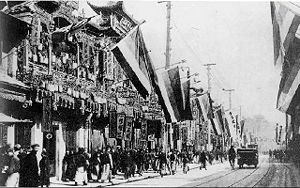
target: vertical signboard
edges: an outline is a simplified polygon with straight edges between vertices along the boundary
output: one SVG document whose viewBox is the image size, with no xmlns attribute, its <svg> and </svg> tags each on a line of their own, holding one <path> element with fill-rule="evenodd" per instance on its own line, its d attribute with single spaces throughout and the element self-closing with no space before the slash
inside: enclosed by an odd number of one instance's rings
<svg viewBox="0 0 300 188">
<path fill-rule="evenodd" d="M 142 120 L 141 127 L 141 141 L 147 141 L 147 120 L 143 119 L 145 120 Z"/>
<path fill-rule="evenodd" d="M 43 109 L 42 122 L 42 129 L 41 127 L 42 132 L 51 132 L 52 126 L 52 98 L 50 97 L 44 97 L 42 100 Z"/>
<path fill-rule="evenodd" d="M 124 140 L 129 141 L 131 141 L 132 135 L 132 131 L 133 117 L 126 117 L 126 121 L 124 122 L 126 122 L 124 136 Z"/>
<path fill-rule="evenodd" d="M 116 138 L 121 139 L 123 139 L 124 126 L 125 122 L 125 114 L 118 114 L 117 117 L 117 134 Z"/>
<path fill-rule="evenodd" d="M 115 111 L 110 111 L 109 114 L 109 137 L 112 138 L 116 138 L 117 132 L 117 112 Z"/>
</svg>

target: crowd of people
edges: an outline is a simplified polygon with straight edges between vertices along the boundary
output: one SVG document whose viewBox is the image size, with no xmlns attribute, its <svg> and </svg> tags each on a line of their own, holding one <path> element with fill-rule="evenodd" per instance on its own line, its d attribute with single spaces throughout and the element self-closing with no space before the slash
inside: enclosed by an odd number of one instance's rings
<svg viewBox="0 0 300 188">
<path fill-rule="evenodd" d="M 67 151 L 63 160 L 61 181 L 74 181 L 75 186 L 80 185 L 87 185 L 88 182 L 111 182 L 116 175 L 122 175 L 125 180 L 136 175 L 142 176 L 144 172 L 151 171 L 158 173 L 163 177 L 165 175 L 174 175 L 180 169 L 186 174 L 189 170 L 189 163 L 200 163 L 200 169 L 207 169 L 207 163 L 212 164 L 213 160 L 217 160 L 221 162 L 227 159 L 227 154 L 219 150 L 215 150 L 211 152 L 204 151 L 189 151 L 185 150 L 181 152 L 177 150 L 172 150 L 166 153 L 162 149 L 149 151 L 148 149 L 126 149 L 124 150 L 119 147 L 112 147 L 108 146 L 105 148 L 100 148 L 89 153 L 83 148 L 79 148 L 75 151 L 73 150 Z M 33 187 L 44 186 L 49 187 L 50 183 L 50 165 L 46 150 L 43 148 L 39 155 L 40 146 L 36 144 L 24 149 L 18 144 L 13 147 L 8 145 L 1 148 L 0 160 L 1 170 L 0 186 L 19 187 Z"/>
<path fill-rule="evenodd" d="M 21 147 L 22 146 L 18 144 L 14 146 L 8 145 L 1 148 L 0 152 L 0 165 L 1 169 L 0 180 L 0 186 L 13 187 L 33 187 L 44 186 L 49 187 L 50 183 L 50 173 L 49 160 L 47 154 L 47 150 L 43 149 L 40 156 L 38 156 L 38 152 L 40 148 L 39 144 L 35 144 L 25 149 Z"/>
<path fill-rule="evenodd" d="M 288 152 L 284 150 L 279 149 L 275 149 L 273 150 L 269 150 L 269 156 L 271 159 L 275 159 L 281 162 L 283 162 L 287 160 L 288 156 Z"/>
</svg>

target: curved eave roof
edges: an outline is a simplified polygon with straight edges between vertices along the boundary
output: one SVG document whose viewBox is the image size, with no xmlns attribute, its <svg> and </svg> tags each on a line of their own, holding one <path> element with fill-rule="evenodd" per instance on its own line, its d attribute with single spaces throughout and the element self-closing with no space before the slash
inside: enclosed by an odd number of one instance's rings
<svg viewBox="0 0 300 188">
<path fill-rule="evenodd" d="M 130 21 L 135 25 L 138 25 L 139 22 L 130 16 L 129 15 L 126 11 L 124 7 L 123 1 L 113 2 L 109 2 L 107 6 L 97 6 L 92 4 L 88 1 L 87 0 L 88 5 L 98 14 L 103 13 L 101 14 L 106 14 L 106 15 L 111 13 L 115 13 L 122 16 L 126 18 Z"/>
</svg>

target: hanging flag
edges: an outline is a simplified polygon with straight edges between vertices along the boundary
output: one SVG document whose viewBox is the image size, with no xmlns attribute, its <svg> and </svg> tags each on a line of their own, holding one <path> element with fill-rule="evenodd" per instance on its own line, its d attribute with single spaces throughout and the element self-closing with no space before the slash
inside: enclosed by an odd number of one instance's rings
<svg viewBox="0 0 300 188">
<path fill-rule="evenodd" d="M 151 85 L 149 77 L 147 70 L 147 66 L 145 65 L 145 61 L 140 61 L 144 57 L 140 57 L 140 35 L 139 26 L 137 26 L 129 32 L 124 38 L 111 49 L 115 57 L 120 64 L 123 69 L 126 73 L 126 74 L 132 82 L 136 89 L 138 90 L 142 97 L 146 98 L 151 92 Z"/>
<path fill-rule="evenodd" d="M 212 109 L 209 96 L 206 92 L 206 94 L 204 94 L 198 97 L 197 98 L 199 102 L 203 116 L 205 121 L 208 121 L 211 116 Z"/>
<path fill-rule="evenodd" d="M 191 107 L 190 87 L 190 73 L 189 69 L 187 69 L 181 68 L 180 77 L 181 86 L 182 94 L 182 99 L 183 109 L 180 114 L 181 114 L 181 120 L 191 120 L 193 119 Z"/>
<path fill-rule="evenodd" d="M 240 127 L 241 132 L 240 130 L 241 136 L 242 136 L 244 129 L 245 120 L 241 120 L 240 125 L 241 129 Z"/>
<path fill-rule="evenodd" d="M 270 2 L 271 8 L 271 12 L 273 28 L 273 32 L 274 54 L 274 61 L 275 65 L 282 64 L 283 64 L 284 58 L 288 51 L 291 46 L 290 45 L 293 41 L 295 37 L 296 32 L 300 23 L 300 11 L 299 6 L 292 2 Z"/>
<path fill-rule="evenodd" d="M 179 70 L 178 69 L 178 67 L 176 67 L 168 71 L 165 71 L 162 73 L 163 75 L 164 84 L 166 89 L 167 95 L 168 97 L 166 98 L 170 101 L 171 107 L 174 113 L 174 115 L 177 121 L 180 121 L 180 115 L 179 111 L 180 107 L 178 107 L 176 101 L 175 94 L 178 94 L 173 90 L 174 88 L 172 86 L 171 78 L 169 77 L 169 73 L 176 71 L 175 69 Z M 176 78 L 173 78 L 173 84 L 174 86 L 174 81 L 179 80 L 180 80 L 179 76 L 179 72 L 177 75 L 176 73 Z M 173 77 L 175 76 L 173 73 Z M 174 71 L 171 71 L 172 70 Z M 180 93 L 179 94 L 180 96 Z"/>
<path fill-rule="evenodd" d="M 271 12 L 273 28 L 274 50 L 274 60 L 277 66 L 283 64 L 282 69 L 282 77 L 280 82 L 278 94 L 277 99 L 277 109 L 288 114 L 292 113 L 289 111 L 290 105 L 294 105 L 293 104 L 294 97 L 299 84 L 300 76 L 299 72 L 300 68 L 300 61 L 298 57 L 300 50 L 299 45 L 300 47 L 300 34 L 299 30 L 300 18 L 300 9 L 298 4 L 294 2 L 271 2 Z"/>
<path fill-rule="evenodd" d="M 125 122 L 125 114 L 117 114 L 117 134 L 116 138 L 121 139 L 123 139 L 123 135 Z"/>
<path fill-rule="evenodd" d="M 109 137 L 111 138 L 115 138 L 117 134 L 117 112 L 115 111 L 110 111 L 109 114 Z"/>
</svg>

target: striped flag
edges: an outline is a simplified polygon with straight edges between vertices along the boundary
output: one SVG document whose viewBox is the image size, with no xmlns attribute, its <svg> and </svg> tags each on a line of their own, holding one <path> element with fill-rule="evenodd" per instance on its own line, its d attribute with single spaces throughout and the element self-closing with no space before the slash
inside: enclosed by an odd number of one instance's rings
<svg viewBox="0 0 300 188">
<path fill-rule="evenodd" d="M 284 60 L 284 57 L 288 51 L 293 40 L 294 40 L 296 32 L 300 23 L 300 18 L 299 16 L 300 10 L 294 3 L 288 2 L 270 2 L 271 8 L 271 12 L 273 28 L 273 32 L 274 54 L 274 64 L 277 65 L 283 64 Z"/>
<path fill-rule="evenodd" d="M 277 108 L 281 111 L 290 114 L 289 109 L 293 109 L 294 102 L 297 89 L 300 82 L 300 76 L 299 72 L 300 68 L 300 60 L 298 56 L 300 52 L 300 32 L 299 28 L 300 20 L 300 10 L 299 6 L 294 2 L 271 2 L 271 11 L 273 27 L 274 49 L 274 60 L 276 65 L 283 64 L 282 69 L 281 79 L 277 99 Z"/>
</svg>

